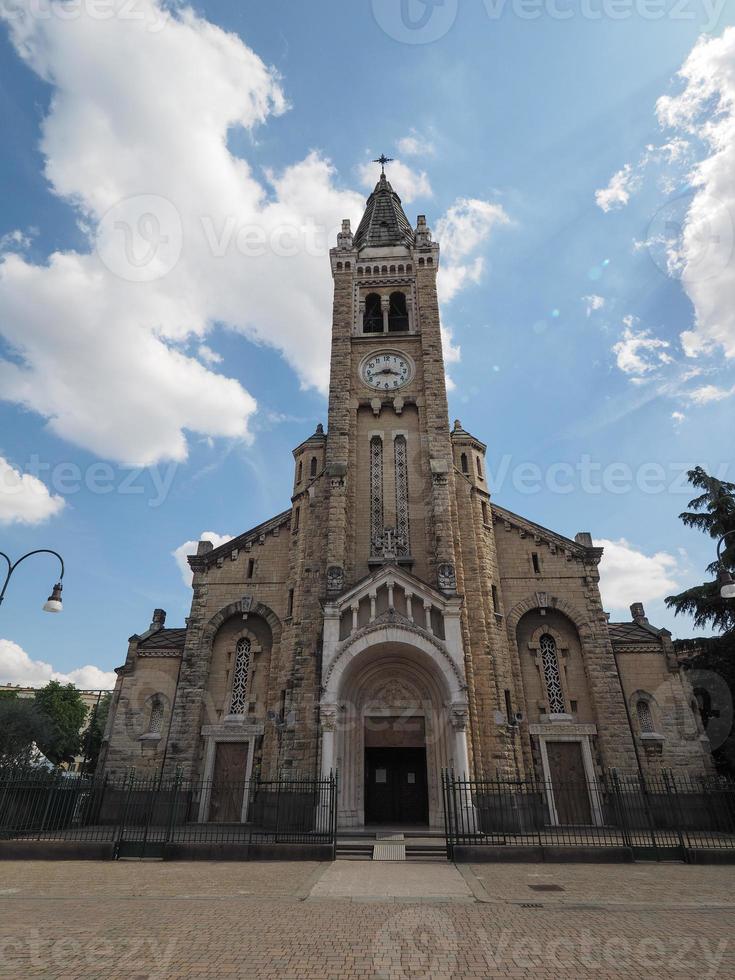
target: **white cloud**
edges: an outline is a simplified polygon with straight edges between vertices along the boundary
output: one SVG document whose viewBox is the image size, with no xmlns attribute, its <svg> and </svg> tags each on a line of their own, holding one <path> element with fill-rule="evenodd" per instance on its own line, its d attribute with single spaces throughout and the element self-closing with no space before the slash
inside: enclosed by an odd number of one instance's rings
<svg viewBox="0 0 735 980">
<path fill-rule="evenodd" d="M 30 247 L 32 243 L 32 234 L 24 232 L 20 229 L 16 229 L 0 236 L 0 254 L 9 251 L 23 251 Z"/>
<path fill-rule="evenodd" d="M 192 581 L 192 572 L 188 564 L 187 559 L 188 555 L 196 554 L 197 548 L 198 540 L 202 540 L 211 542 L 215 548 L 233 539 L 231 535 L 222 535 L 216 532 L 210 531 L 204 531 L 197 540 L 186 541 L 172 552 L 181 573 L 184 583 L 187 587 L 191 587 Z"/>
<path fill-rule="evenodd" d="M 590 317 L 592 313 L 605 307 L 605 298 L 596 294 L 592 294 L 587 296 L 583 296 L 582 299 L 586 306 L 586 313 L 587 317 Z"/>
<path fill-rule="evenodd" d="M 596 203 L 605 213 L 625 207 L 629 202 L 631 194 L 637 189 L 640 183 L 640 177 L 630 164 L 626 164 L 623 168 L 614 174 L 606 188 L 597 190 L 595 194 Z"/>
<path fill-rule="evenodd" d="M 316 152 L 259 182 L 246 161 L 231 155 L 227 140 L 233 128 L 252 129 L 286 108 L 278 77 L 239 39 L 182 8 L 167 13 L 153 0 L 137 0 L 135 17 L 96 18 L 80 13 L 76 18 L 13 16 L 10 37 L 27 65 L 52 85 L 52 97 L 40 139 L 50 188 L 76 209 L 81 226 L 89 230 L 90 252 L 56 252 L 38 266 L 13 253 L 0 260 L 0 331 L 16 356 L 0 363 L 1 397 L 41 414 L 58 435 L 100 455 L 136 465 L 186 457 L 188 432 L 203 437 L 246 438 L 255 402 L 238 381 L 214 372 L 182 351 L 191 340 L 202 342 L 215 322 L 279 349 L 305 384 L 325 389 L 329 362 L 330 293 L 326 253 L 344 216 L 356 221 L 362 210 L 361 195 L 335 187 L 333 167 Z M 165 277 L 131 283 L 130 276 L 168 268 L 180 237 L 183 248 Z M 97 240 L 108 265 L 91 247 Z M 144 265 L 147 250 L 158 264 Z M 125 0 L 111 0 L 116 10 Z"/>
<path fill-rule="evenodd" d="M 699 405 L 703 405 L 711 402 L 722 401 L 735 395 L 735 386 L 728 389 L 724 389 L 713 384 L 709 384 L 696 389 L 690 392 L 688 396 L 693 403 Z"/>
<path fill-rule="evenodd" d="M 671 413 L 671 418 L 677 428 L 681 424 L 686 420 L 686 415 L 679 411 L 675 411 Z"/>
<path fill-rule="evenodd" d="M 399 139 L 396 144 L 399 152 L 405 156 L 432 156 L 435 152 L 435 147 L 431 140 L 419 133 L 416 129 L 412 128 L 409 134 Z"/>
<path fill-rule="evenodd" d="M 17 470 L 4 458 L 0 455 L 0 524 L 17 523 L 31 525 L 42 523 L 60 512 L 66 504 L 63 498 L 57 495 L 52 495 L 46 486 L 37 478 L 29 474 L 24 474 Z"/>
<path fill-rule="evenodd" d="M 211 366 L 222 363 L 223 359 L 221 355 L 212 350 L 207 344 L 200 344 L 197 351 L 199 357 L 204 363 Z"/>
<path fill-rule="evenodd" d="M 51 664 L 38 660 L 34 660 L 16 643 L 7 639 L 0 639 L 0 683 L 37 687 L 45 686 L 50 680 L 57 680 L 62 683 L 73 683 L 77 688 L 89 690 L 111 689 L 115 686 L 116 676 L 113 671 L 105 671 L 94 665 L 86 665 L 65 673 L 54 670 Z"/>
<path fill-rule="evenodd" d="M 422 197 L 431 197 L 433 193 L 428 176 L 425 171 L 417 171 L 401 161 L 397 159 L 389 163 L 389 170 L 387 174 L 392 187 L 398 194 L 403 204 L 410 204 L 416 199 Z M 358 166 L 358 173 L 361 184 L 368 190 L 372 191 L 376 184 L 379 177 L 374 162 L 367 162 Z"/>
<path fill-rule="evenodd" d="M 642 380 L 641 376 L 648 374 L 661 365 L 671 363 L 672 359 L 666 351 L 669 346 L 668 342 L 652 336 L 650 330 L 636 330 L 639 321 L 635 317 L 627 316 L 623 321 L 625 325 L 621 340 L 614 344 L 612 350 L 616 357 L 618 368 L 626 374 L 637 375 L 630 380 L 638 383 Z"/>
<path fill-rule="evenodd" d="M 689 179 L 695 190 L 680 237 L 673 246 L 685 289 L 695 308 L 695 326 L 681 335 L 684 351 L 692 357 L 720 347 L 728 358 L 735 357 L 735 161 L 735 28 L 729 26 L 720 37 L 703 37 L 693 49 L 679 74 L 685 85 L 679 95 L 662 97 L 656 106 L 660 125 L 695 138 L 705 146 L 708 154 L 695 168 Z"/>
<path fill-rule="evenodd" d="M 485 268 L 481 255 L 470 259 L 473 252 L 483 245 L 496 227 L 510 224 L 510 219 L 501 205 L 478 199 L 458 198 L 436 224 L 436 237 L 442 248 L 442 261 L 438 277 L 438 289 L 441 302 L 449 302 L 458 291 L 469 283 L 479 283 Z"/>
<path fill-rule="evenodd" d="M 454 336 L 452 327 L 445 325 L 441 325 L 441 338 L 445 365 L 454 364 L 461 362 L 461 349 L 460 345 L 454 343 Z M 447 371 L 446 378 L 447 391 L 451 391 L 455 390 L 456 384 Z"/>
<path fill-rule="evenodd" d="M 627 611 L 630 604 L 637 601 L 644 602 L 660 599 L 679 588 L 674 574 L 679 562 L 673 555 L 662 551 L 649 556 L 637 549 L 625 539 L 614 540 L 595 540 L 595 546 L 605 548 L 600 567 L 600 588 L 604 605 L 608 610 Z"/>
</svg>

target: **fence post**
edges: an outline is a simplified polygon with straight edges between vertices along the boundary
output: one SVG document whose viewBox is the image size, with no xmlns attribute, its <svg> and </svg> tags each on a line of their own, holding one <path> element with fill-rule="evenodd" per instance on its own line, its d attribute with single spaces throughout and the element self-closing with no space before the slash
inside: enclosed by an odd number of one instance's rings
<svg viewBox="0 0 735 980">
<path fill-rule="evenodd" d="M 688 836 L 686 845 L 682 832 L 682 824 L 683 822 L 680 803 L 672 769 L 663 769 L 662 772 L 663 781 L 669 797 L 673 797 L 673 809 L 679 843 L 683 853 L 684 860 L 688 863 Z"/>
<path fill-rule="evenodd" d="M 172 797 L 169 809 L 169 816 L 165 839 L 163 843 L 168 844 L 172 838 L 181 780 L 181 769 L 177 767 L 175 773 L 172 793 Z"/>
<path fill-rule="evenodd" d="M 632 849 L 632 839 L 629 828 L 624 803 L 621 792 L 621 788 L 618 773 L 616 769 L 612 769 L 609 774 L 612 787 L 612 793 L 615 804 L 615 808 L 622 835 L 624 845 Z"/>
<path fill-rule="evenodd" d="M 133 790 L 135 778 L 135 769 L 132 767 L 126 771 L 122 789 L 124 794 L 127 790 L 120 812 L 120 820 L 118 826 L 117 840 L 115 846 L 115 855 L 117 857 L 124 832 L 126 824 L 129 805 Z"/>
<path fill-rule="evenodd" d="M 277 782 L 276 805 L 275 830 L 275 843 L 278 843 L 280 824 L 280 809 L 281 787 L 281 782 L 282 774 L 280 774 Z"/>
<path fill-rule="evenodd" d="M 453 860 L 453 844 L 451 838 L 449 806 L 449 787 L 448 774 L 445 768 L 441 770 L 442 789 L 442 795 L 446 851 L 448 860 Z"/>
<path fill-rule="evenodd" d="M 43 816 L 39 825 L 38 838 L 36 839 L 40 840 L 45 827 L 46 822 L 51 805 L 51 801 L 55 793 L 57 784 L 59 778 L 55 773 L 53 779 L 48 788 Z"/>
<path fill-rule="evenodd" d="M 337 846 L 337 803 L 338 795 L 337 791 L 338 783 L 338 773 L 330 771 L 330 784 L 331 802 L 330 825 L 332 840 L 332 849 L 333 861 L 336 860 Z"/>
</svg>

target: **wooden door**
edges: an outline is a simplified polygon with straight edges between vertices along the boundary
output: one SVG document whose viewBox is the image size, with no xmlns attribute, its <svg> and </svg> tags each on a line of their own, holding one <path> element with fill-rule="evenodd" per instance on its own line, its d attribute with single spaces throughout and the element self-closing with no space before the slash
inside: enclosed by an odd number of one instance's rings
<svg viewBox="0 0 735 980">
<path fill-rule="evenodd" d="M 210 798 L 209 821 L 232 823 L 241 821 L 244 796 L 248 748 L 248 742 L 217 742 Z"/>
<path fill-rule="evenodd" d="M 583 759 L 581 742 L 563 741 L 565 742 L 545 742 L 554 802 L 559 825 L 588 825 L 592 823 L 589 793 Z"/>
<path fill-rule="evenodd" d="M 420 825 L 428 822 L 428 796 L 426 762 L 426 750 L 417 748 L 367 748 L 365 763 L 365 822 L 372 824 L 397 825 Z"/>
</svg>

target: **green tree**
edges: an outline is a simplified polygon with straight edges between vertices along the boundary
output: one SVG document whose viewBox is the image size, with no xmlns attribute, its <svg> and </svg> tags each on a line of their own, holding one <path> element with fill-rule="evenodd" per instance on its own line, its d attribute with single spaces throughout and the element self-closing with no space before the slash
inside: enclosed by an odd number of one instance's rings
<svg viewBox="0 0 735 980">
<path fill-rule="evenodd" d="M 89 723 L 82 736 L 83 752 L 87 758 L 86 773 L 93 773 L 96 768 L 101 748 L 102 740 L 106 726 L 112 697 L 111 692 L 107 692 L 101 696 L 98 704 L 92 708 L 89 719 Z"/>
<path fill-rule="evenodd" d="M 28 765 L 31 758 L 34 743 L 39 746 L 47 742 L 53 732 L 50 721 L 31 698 L 3 697 L 0 701 L 0 767 L 4 768 Z"/>
<path fill-rule="evenodd" d="M 710 476 L 700 466 L 688 472 L 689 483 L 703 492 L 688 503 L 689 510 L 678 515 L 685 525 L 700 530 L 717 541 L 729 531 L 735 532 L 735 483 L 722 481 Z M 678 594 L 666 598 L 666 604 L 678 614 L 687 613 L 693 616 L 695 626 L 700 627 L 710 626 L 727 634 L 735 629 L 735 602 L 721 598 L 717 581 L 719 565 L 716 559 L 707 566 L 706 572 L 715 579 L 695 586 Z M 735 569 L 735 533 L 727 541 L 722 553 L 722 561 L 726 568 Z"/>
<path fill-rule="evenodd" d="M 51 724 L 50 738 L 43 742 L 39 742 L 39 746 L 47 757 L 55 763 L 70 762 L 80 753 L 82 728 L 86 719 L 87 709 L 79 692 L 73 684 L 63 685 L 57 681 L 50 681 L 45 687 L 35 693 L 35 702 L 40 711 L 48 718 Z"/>
<path fill-rule="evenodd" d="M 678 614 L 690 614 L 698 628 L 709 627 L 719 631 L 717 636 L 676 641 L 675 648 L 682 657 L 686 671 L 700 671 L 714 673 L 725 682 L 724 687 L 719 683 L 709 690 L 710 685 L 704 680 L 701 688 L 695 687 L 702 711 L 702 717 L 709 734 L 723 727 L 721 723 L 730 718 L 735 697 L 735 601 L 721 598 L 717 578 L 721 566 L 716 558 L 705 569 L 712 580 L 691 587 L 678 594 L 666 598 L 666 604 Z M 700 466 L 688 472 L 689 482 L 702 492 L 688 503 L 689 510 L 679 515 L 685 525 L 701 531 L 717 541 L 728 532 L 735 531 L 735 484 L 712 477 Z M 720 771 L 735 776 L 735 737 L 724 728 L 718 744 L 713 745 L 715 761 Z M 721 553 L 723 566 L 731 570 L 735 567 L 735 533 L 727 539 Z M 714 728 L 707 725 L 710 719 L 714 719 Z M 725 703 L 729 689 L 730 705 Z"/>
</svg>

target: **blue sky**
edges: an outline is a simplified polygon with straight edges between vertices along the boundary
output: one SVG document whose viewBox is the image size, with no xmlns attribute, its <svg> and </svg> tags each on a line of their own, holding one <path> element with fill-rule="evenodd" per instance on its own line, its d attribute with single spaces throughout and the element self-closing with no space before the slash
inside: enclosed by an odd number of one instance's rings
<svg viewBox="0 0 735 980">
<path fill-rule="evenodd" d="M 409 0 L 408 13 L 426 28 L 405 27 L 397 0 L 307 4 L 213 2 L 164 12 L 151 0 L 100 7 L 115 16 L 99 17 L 91 0 L 66 17 L 50 2 L 28 18 L 11 11 L 0 40 L 0 112 L 6 140 L 0 171 L 4 194 L 0 203 L 0 548 L 13 556 L 37 547 L 57 548 L 67 561 L 64 615 L 52 618 L 39 612 L 57 571 L 50 559 L 31 559 L 15 575 L 0 614 L 0 681 L 42 681 L 54 670 L 92 687 L 124 659 L 128 635 L 146 628 L 154 605 L 167 608 L 169 625 L 182 625 L 190 599 L 174 551 L 206 531 L 232 536 L 288 507 L 292 448 L 324 421 L 331 279 L 326 252 L 342 216 L 357 220 L 381 151 L 397 159 L 388 172 L 411 220 L 424 212 L 443 248 L 443 302 L 452 416 L 486 443 L 496 502 L 567 535 L 586 529 L 609 546 L 602 595 L 615 618 L 641 597 L 653 622 L 689 636 L 691 625 L 663 609 L 663 595 L 700 579 L 714 546 L 676 519 L 690 497 L 682 473 L 699 463 L 732 479 L 735 332 L 732 251 L 734 14 L 700 0 L 666 4 L 665 17 L 650 21 L 648 0 L 493 4 L 475 0 L 433 8 Z M 176 255 L 152 280 L 135 281 L 112 252 L 114 219 L 149 234 L 134 208 L 141 197 L 172 202 L 173 214 L 157 213 Z M 266 229 L 262 255 L 234 245 L 240 227 Z"/>
</svg>

